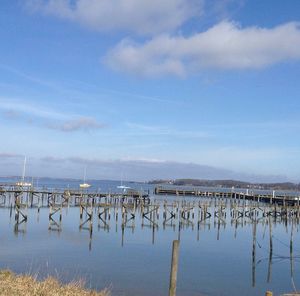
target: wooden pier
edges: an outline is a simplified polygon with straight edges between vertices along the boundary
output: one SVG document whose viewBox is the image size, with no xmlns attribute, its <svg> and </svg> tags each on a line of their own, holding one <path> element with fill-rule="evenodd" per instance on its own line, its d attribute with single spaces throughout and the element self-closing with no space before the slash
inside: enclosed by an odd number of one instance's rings
<svg viewBox="0 0 300 296">
<path fill-rule="evenodd" d="M 225 223 L 226 216 L 230 215 L 232 225 L 238 226 L 246 221 L 252 222 L 256 219 L 266 221 L 273 220 L 285 222 L 292 219 L 299 223 L 300 215 L 300 206 L 298 202 L 292 204 L 287 198 L 283 204 L 275 202 L 267 203 L 261 198 L 245 198 L 248 196 L 226 193 L 213 194 L 212 192 L 204 193 L 197 192 L 192 200 L 160 198 L 154 196 L 150 198 L 148 194 L 140 192 L 114 193 L 105 193 L 65 190 L 38 190 L 8 187 L 1 187 L 0 192 L 0 208 L 9 208 L 11 218 L 14 213 L 15 223 L 15 230 L 20 232 L 20 225 L 25 225 L 29 217 L 29 212 L 36 209 L 39 215 L 40 209 L 49 209 L 49 230 L 62 231 L 63 212 L 65 208 L 75 207 L 79 208 L 79 229 L 92 231 L 94 216 L 98 221 L 98 228 L 106 230 L 110 228 L 109 222 L 112 216 L 115 221 L 121 220 L 122 230 L 129 227 L 134 230 L 136 218 L 139 217 L 143 229 L 149 227 L 153 229 L 153 236 L 159 225 L 159 220 L 162 221 L 161 227 L 179 227 L 179 230 L 190 226 L 200 228 L 200 224 L 205 226 L 212 219 L 219 229 Z M 164 190 L 159 191 L 155 193 L 166 194 Z M 177 195 L 183 195 L 191 192 L 181 192 Z M 206 196 L 198 200 L 198 196 Z"/>
<path fill-rule="evenodd" d="M 89 200 L 94 204 L 113 199 L 118 200 L 131 200 L 137 202 L 145 202 L 149 201 L 149 193 L 142 192 L 134 190 L 128 190 L 122 193 L 91 192 L 86 190 L 73 190 L 67 189 L 63 190 L 55 189 L 38 189 L 15 186 L 0 186 L 0 207 L 11 206 L 11 205 L 16 206 L 25 204 L 29 207 L 49 207 L 53 206 L 57 203 L 64 205 L 68 205 L 79 206 L 83 202 Z"/>
<path fill-rule="evenodd" d="M 171 188 L 164 188 L 159 186 L 154 188 L 154 193 L 157 195 L 168 195 L 185 196 L 208 197 L 212 197 L 224 199 L 225 198 L 237 200 L 249 200 L 268 203 L 273 204 L 273 203 L 285 205 L 295 205 L 299 206 L 300 202 L 300 196 L 289 194 L 278 194 L 274 191 L 270 194 L 262 194 L 246 191 L 247 192 L 225 191 L 202 191 L 198 189 L 193 189 Z"/>
</svg>

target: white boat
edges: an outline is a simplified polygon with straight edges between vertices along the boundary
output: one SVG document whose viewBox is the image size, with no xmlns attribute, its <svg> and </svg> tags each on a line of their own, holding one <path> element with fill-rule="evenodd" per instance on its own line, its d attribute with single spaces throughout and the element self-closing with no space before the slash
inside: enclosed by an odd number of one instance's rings
<svg viewBox="0 0 300 296">
<path fill-rule="evenodd" d="M 87 189 L 87 188 L 91 187 L 91 185 L 87 183 L 86 182 L 86 166 L 84 169 L 84 176 L 83 183 L 79 185 L 81 187 L 79 188 Z"/>
<path fill-rule="evenodd" d="M 91 187 L 91 185 L 87 183 L 84 183 L 79 185 L 81 189 L 82 188 L 87 188 Z"/>
<path fill-rule="evenodd" d="M 130 187 L 122 185 L 118 185 L 120 186 L 117 186 L 117 188 L 122 189 L 126 190 L 124 189 L 130 189 Z"/>
<path fill-rule="evenodd" d="M 25 178 L 26 166 L 26 155 L 24 158 L 23 170 L 22 177 L 20 182 L 16 182 L 16 186 L 25 187 L 31 187 L 32 185 L 31 183 L 27 182 L 25 182 Z"/>
<path fill-rule="evenodd" d="M 16 182 L 16 186 L 25 187 L 31 187 L 32 185 L 32 183 L 26 182 Z"/>
<path fill-rule="evenodd" d="M 121 180 L 121 185 L 117 186 L 118 189 L 122 189 L 123 191 L 127 191 L 125 190 L 130 189 L 130 187 L 123 185 L 123 174 Z"/>
</svg>

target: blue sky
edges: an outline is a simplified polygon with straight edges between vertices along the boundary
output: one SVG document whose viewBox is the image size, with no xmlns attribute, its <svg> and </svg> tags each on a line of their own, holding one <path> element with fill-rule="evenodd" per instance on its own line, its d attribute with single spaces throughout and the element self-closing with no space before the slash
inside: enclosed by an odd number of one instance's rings
<svg viewBox="0 0 300 296">
<path fill-rule="evenodd" d="M 13 1 L 3 0 L 0 7 L 0 130 L 2 138 L 0 149 L 0 175 L 20 174 L 23 155 L 28 157 L 28 174 L 35 176 L 81 177 L 84 165 L 88 165 L 88 175 L 92 178 L 119 179 L 122 174 L 128 179 L 144 180 L 156 178 L 192 177 L 197 178 L 233 178 L 264 181 L 285 180 L 299 181 L 300 165 L 300 118 L 300 84 L 300 2 L 296 0 L 285 1 L 183 0 L 150 1 L 130 0 L 33 0 Z"/>
</svg>

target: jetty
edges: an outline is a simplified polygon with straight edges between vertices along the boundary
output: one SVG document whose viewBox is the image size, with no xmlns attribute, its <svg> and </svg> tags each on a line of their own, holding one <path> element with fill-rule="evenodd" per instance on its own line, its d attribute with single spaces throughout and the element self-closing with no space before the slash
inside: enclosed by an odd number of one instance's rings
<svg viewBox="0 0 300 296">
<path fill-rule="evenodd" d="M 90 199 L 94 204 L 105 198 L 114 199 L 131 199 L 137 202 L 141 201 L 145 202 L 145 201 L 149 200 L 149 192 L 144 192 L 132 189 L 129 189 L 121 193 L 118 193 L 91 191 L 83 189 L 75 190 L 77 189 L 55 189 L 41 188 L 27 187 L 4 184 L 5 185 L 0 185 L 0 205 L 4 206 L 8 204 L 10 205 L 14 205 L 21 201 L 26 202 L 28 206 L 37 205 L 38 202 L 40 206 L 49 206 L 50 201 L 54 202 L 59 201 L 74 205 L 78 205 L 78 200 L 85 200 Z"/>
<path fill-rule="evenodd" d="M 109 221 L 112 215 L 116 221 L 120 218 L 124 227 L 131 223 L 135 223 L 136 217 L 140 216 L 142 220 L 142 227 L 150 227 L 154 229 L 158 226 L 159 216 L 163 219 L 163 227 L 179 225 L 180 229 L 191 226 L 199 227 L 212 219 L 220 227 L 228 214 L 232 219 L 231 223 L 238 225 L 243 220 L 266 220 L 270 218 L 286 222 L 292 219 L 299 225 L 300 213 L 299 197 L 268 195 L 259 196 L 250 194 L 233 192 L 205 192 L 174 189 L 164 189 L 156 186 L 154 193 L 158 195 L 152 195 L 148 192 L 130 190 L 120 193 L 114 193 L 94 192 L 86 190 L 75 190 L 67 189 L 63 190 L 37 189 L 4 184 L 0 188 L 0 208 L 7 208 L 10 212 L 10 217 L 14 216 L 16 233 L 20 230 L 19 226 L 26 224 L 31 212 L 36 208 L 39 215 L 41 209 L 48 212 L 49 220 L 49 230 L 61 230 L 64 209 L 75 207 L 79 208 L 79 228 L 84 230 L 89 223 L 88 229 L 92 232 L 94 215 L 98 220 L 98 226 L 105 229 L 109 229 Z M 192 197 L 187 199 L 181 198 L 171 199 L 160 195 L 173 194 Z"/>
<path fill-rule="evenodd" d="M 274 203 L 284 205 L 295 205 L 299 206 L 300 202 L 300 195 L 294 194 L 277 194 L 276 191 L 272 191 L 272 194 L 268 194 L 256 193 L 252 191 L 246 190 L 246 192 L 239 192 L 232 190 L 222 190 L 218 191 L 210 190 L 200 190 L 196 188 L 192 189 L 180 188 L 165 188 L 160 186 L 156 186 L 154 190 L 154 194 L 159 195 L 165 195 L 188 196 L 203 197 L 225 198 L 237 200 L 249 200 L 268 203 L 272 204 Z"/>
</svg>

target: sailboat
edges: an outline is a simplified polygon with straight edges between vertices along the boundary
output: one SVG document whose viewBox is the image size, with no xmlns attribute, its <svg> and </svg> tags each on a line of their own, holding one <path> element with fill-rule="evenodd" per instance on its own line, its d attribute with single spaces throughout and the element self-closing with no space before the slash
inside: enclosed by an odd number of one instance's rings
<svg viewBox="0 0 300 296">
<path fill-rule="evenodd" d="M 86 166 L 84 169 L 84 176 L 83 183 L 79 185 L 81 189 L 82 188 L 85 189 L 90 187 L 91 185 L 87 183 L 86 182 Z"/>
<path fill-rule="evenodd" d="M 123 185 L 123 175 L 122 173 L 121 183 L 122 184 L 116 187 L 119 189 L 123 189 L 124 193 L 127 189 L 130 189 L 130 187 Z"/>
<path fill-rule="evenodd" d="M 26 155 L 24 158 L 23 170 L 22 177 L 20 182 L 16 182 L 16 186 L 27 187 L 31 187 L 32 185 L 31 183 L 25 182 L 25 178 L 26 166 Z"/>
</svg>

